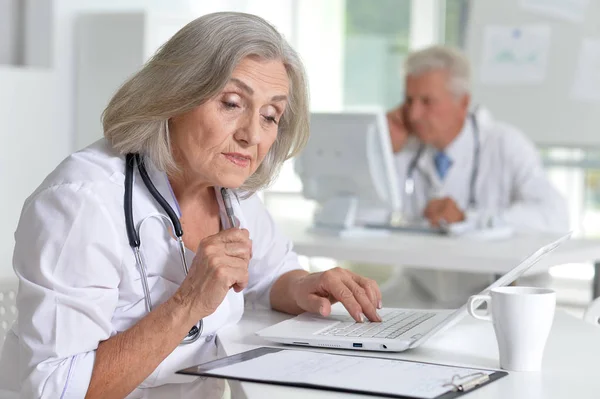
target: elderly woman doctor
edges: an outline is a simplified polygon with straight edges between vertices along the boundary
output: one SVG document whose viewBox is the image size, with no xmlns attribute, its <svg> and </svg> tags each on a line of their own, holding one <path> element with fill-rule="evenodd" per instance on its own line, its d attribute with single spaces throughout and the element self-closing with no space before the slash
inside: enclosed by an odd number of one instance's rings
<svg viewBox="0 0 600 399">
<path fill-rule="evenodd" d="M 294 314 L 307 311 L 328 315 L 332 302 L 341 301 L 355 319 L 380 320 L 376 309 L 381 307 L 380 292 L 375 282 L 340 269 L 310 275 L 300 268 L 290 242 L 282 236 L 254 192 L 270 182 L 284 160 L 301 150 L 308 136 L 308 106 L 305 76 L 299 58 L 278 32 L 260 18 L 246 14 L 216 13 L 194 20 L 171 38 L 139 72 L 130 78 L 112 98 L 103 116 L 105 138 L 65 159 L 25 203 L 16 233 L 14 267 L 19 279 L 18 320 L 7 338 L 0 364 L 0 388 L 31 398 L 88 398 L 221 397 L 222 383 L 212 379 L 177 384 L 176 370 L 216 358 L 215 332 L 227 325 L 238 322 L 245 306 L 264 306 Z"/>
</svg>

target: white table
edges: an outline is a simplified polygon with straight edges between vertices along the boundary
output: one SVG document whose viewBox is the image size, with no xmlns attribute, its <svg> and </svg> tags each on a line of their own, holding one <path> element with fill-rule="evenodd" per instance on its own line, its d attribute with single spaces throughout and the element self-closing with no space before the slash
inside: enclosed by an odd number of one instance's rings
<svg viewBox="0 0 600 399">
<path fill-rule="evenodd" d="M 557 311 L 551 333 L 546 346 L 542 372 L 510 372 L 508 376 L 469 393 L 464 398 L 471 399 L 561 399 L 567 398 L 586 399 L 600 398 L 600 377 L 598 370 L 600 363 L 600 328 L 588 324 L 562 311 Z M 420 348 L 397 354 L 361 352 L 378 356 L 484 368 L 498 368 L 498 353 L 492 324 L 467 317 L 456 326 L 432 339 Z M 219 351 L 221 356 L 231 355 L 263 346 L 275 346 L 254 335 L 255 331 L 285 319 L 290 316 L 271 311 L 254 311 L 246 313 L 240 323 L 225 330 L 218 334 Z M 233 398 L 259 399 L 268 398 L 308 399 L 372 398 L 371 396 L 353 395 L 323 391 L 230 381 Z"/>
<path fill-rule="evenodd" d="M 342 238 L 330 236 L 315 235 L 308 232 L 309 223 L 278 218 L 276 222 L 285 234 L 293 241 L 296 252 L 302 255 L 328 257 L 345 261 L 392 265 L 398 265 L 437 270 L 500 274 L 504 274 L 537 249 L 557 238 L 559 236 L 546 234 L 516 235 L 508 239 L 490 241 L 426 234 L 395 232 L 387 236 L 378 237 Z M 593 289 L 594 297 L 600 297 L 600 240 L 573 238 L 545 257 L 527 273 L 547 271 L 549 267 L 561 264 L 581 262 L 596 262 L 596 270 Z"/>
</svg>

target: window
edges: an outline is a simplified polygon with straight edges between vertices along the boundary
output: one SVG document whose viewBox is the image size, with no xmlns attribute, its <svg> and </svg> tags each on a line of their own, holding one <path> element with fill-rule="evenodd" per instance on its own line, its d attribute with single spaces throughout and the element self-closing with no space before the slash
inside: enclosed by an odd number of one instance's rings
<svg viewBox="0 0 600 399">
<path fill-rule="evenodd" d="M 445 5 L 442 9 L 443 15 L 442 21 L 444 21 L 443 33 L 444 37 L 444 44 L 460 48 L 464 48 L 466 29 L 469 10 L 469 0 L 446 0 Z"/>
<path fill-rule="evenodd" d="M 342 61 L 339 65 L 339 74 L 343 74 L 342 95 L 343 108 L 376 107 L 389 108 L 399 103 L 403 96 L 403 79 L 401 73 L 401 66 L 410 48 L 419 47 L 436 41 L 460 48 L 464 46 L 467 21 L 471 0 L 347 0 L 337 8 L 326 9 L 326 19 L 336 15 L 337 22 L 343 13 L 342 34 L 343 44 L 341 49 Z M 587 237 L 600 237 L 600 151 L 571 148 L 543 148 L 541 152 L 550 179 L 567 199 L 572 228 Z M 312 216 L 315 204 L 302 198 L 300 194 L 302 186 L 294 172 L 292 162 L 288 162 L 284 167 L 279 179 L 265 195 L 265 202 L 275 217 L 280 216 L 290 217 L 290 210 L 294 209 L 293 218 L 308 219 Z M 562 284 L 567 284 L 567 289 L 560 285 L 561 299 L 581 304 L 589 300 L 589 282 L 593 275 L 593 267 L 589 264 L 570 264 L 554 267 L 550 273 Z M 315 58 L 320 61 L 319 56 L 300 52 L 303 58 Z M 296 20 L 301 24 L 308 21 Z M 296 0 L 301 3 L 309 0 Z M 341 25 L 336 23 L 335 30 Z"/>
<path fill-rule="evenodd" d="M 345 12 L 346 19 L 344 36 L 345 40 L 344 59 L 344 91 L 343 95 L 345 108 L 351 108 L 363 106 L 375 106 L 390 108 L 398 104 L 401 100 L 404 86 L 401 74 L 401 66 L 409 48 L 411 1 L 407 0 L 380 0 L 375 3 L 371 0 L 347 0 Z"/>
<path fill-rule="evenodd" d="M 347 0 L 337 7 L 338 1 L 327 1 L 332 5 L 327 7 L 319 6 L 319 12 L 326 14 L 315 18 L 314 3 L 307 0 L 297 0 L 299 10 L 296 17 L 296 36 L 303 36 L 297 32 L 314 33 L 315 29 L 326 30 L 328 34 L 334 34 L 331 27 L 315 26 L 321 24 L 321 20 L 330 21 L 334 29 L 341 28 L 342 45 L 340 49 L 342 61 L 336 76 L 316 76 L 318 82 L 343 76 L 342 93 L 342 107 L 346 109 L 375 108 L 388 109 L 398 104 L 403 98 L 404 82 L 401 67 L 416 36 L 424 35 L 422 42 L 431 41 L 431 33 L 412 29 L 411 20 L 416 15 L 430 25 L 439 19 L 433 17 L 438 10 L 443 10 L 444 1 L 432 0 Z M 291 193 L 299 193 L 303 187 L 294 172 L 293 161 L 289 161 L 283 167 L 278 179 L 265 193 L 265 201 L 279 193 L 285 193 L 288 198 Z M 461 8 L 465 0 L 448 0 L 448 16 L 445 20 L 446 34 L 449 38 L 450 30 L 459 28 Z M 314 43 L 305 46 L 296 38 L 296 47 L 308 67 L 311 84 L 315 84 L 315 76 L 310 77 L 311 64 L 321 62 L 322 53 L 309 51 Z M 320 96 L 318 106 L 312 109 L 336 109 L 339 93 L 331 93 L 331 107 L 327 106 L 327 94 L 321 90 L 317 93 L 311 87 L 311 97 Z M 303 11 L 305 5 L 310 13 Z"/>
<path fill-rule="evenodd" d="M 308 15 L 301 10 L 304 5 L 308 6 L 309 0 L 298 0 L 300 10 L 295 21 L 297 32 L 308 31 L 312 32 L 323 27 L 315 27 L 322 19 L 339 22 L 341 13 L 342 24 L 333 21 L 332 26 L 340 26 L 342 41 L 341 52 L 342 60 L 338 74 L 344 77 L 341 96 L 344 109 L 375 108 L 388 109 L 398 104 L 403 98 L 404 82 L 401 67 L 409 50 L 411 42 L 411 17 L 415 15 L 415 5 L 422 7 L 424 0 L 347 0 L 339 7 L 328 7 L 320 6 L 319 12 L 327 14 L 318 18 L 314 16 L 314 10 Z M 280 203 L 275 197 L 281 197 L 288 201 L 302 191 L 301 180 L 295 174 L 292 160 L 284 164 L 278 179 L 265 193 L 265 202 L 272 212 L 277 212 L 279 207 L 287 206 L 283 199 Z M 310 75 L 310 65 L 323 54 L 307 52 L 308 48 L 299 43 L 294 44 L 307 65 L 311 81 L 316 77 Z M 301 206 L 301 199 L 297 205 L 302 209 L 295 213 L 297 217 L 310 218 L 314 204 L 308 206 Z M 418 8 L 417 13 L 428 13 L 444 2 L 429 1 L 431 7 L 424 7 L 422 11 Z M 320 90 L 318 95 L 312 87 L 311 97 L 317 95 L 327 97 Z M 323 101 L 319 101 L 318 111 L 323 104 L 325 109 L 330 109 Z M 332 95 L 332 103 L 336 102 L 337 94 Z M 448 0 L 459 5 L 463 1 Z M 445 26 L 458 26 L 459 22 Z M 331 108 L 335 109 L 337 105 L 333 104 Z M 316 76 L 319 81 L 323 76 Z M 447 20 L 455 20 L 453 16 Z M 335 78 L 327 76 L 328 80 Z"/>
<path fill-rule="evenodd" d="M 341 10 L 343 14 L 342 35 L 343 41 L 341 70 L 339 74 L 343 75 L 343 108 L 349 109 L 365 107 L 375 107 L 390 108 L 399 103 L 403 95 L 403 78 L 401 74 L 401 65 L 409 49 L 411 0 L 379 0 L 375 3 L 371 0 L 346 0 Z M 270 187 L 269 192 L 288 193 L 299 193 L 302 188 L 301 182 L 294 172 L 293 161 L 288 161 L 283 167 L 277 181 Z M 300 55 L 310 64 L 313 60 L 307 60 L 310 54 L 303 53 L 300 47 Z M 340 12 L 334 8 L 325 8 L 323 12 Z M 310 23 L 307 19 L 298 19 L 297 23 Z M 315 90 L 311 90 L 313 96 Z"/>
<path fill-rule="evenodd" d="M 571 228 L 578 231 L 581 236 L 600 238 L 600 151 L 570 148 L 554 148 L 542 148 L 541 153 L 549 175 L 554 184 L 561 189 L 563 196 L 567 199 L 571 222 Z"/>
</svg>

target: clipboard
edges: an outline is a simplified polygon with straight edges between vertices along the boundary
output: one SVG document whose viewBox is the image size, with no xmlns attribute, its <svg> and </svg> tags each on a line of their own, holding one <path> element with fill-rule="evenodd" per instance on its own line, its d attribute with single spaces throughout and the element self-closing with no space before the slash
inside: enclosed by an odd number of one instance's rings
<svg viewBox="0 0 600 399">
<path fill-rule="evenodd" d="M 348 354 L 336 354 L 313 351 L 263 347 L 178 371 L 179 374 L 218 378 L 274 385 L 368 395 L 407 399 L 448 399 L 455 398 L 491 383 L 507 375 L 504 371 L 471 368 L 378 357 L 357 356 Z M 344 368 L 353 363 L 385 378 L 376 367 L 385 367 L 385 373 L 397 375 L 390 382 L 386 379 L 384 383 L 366 378 L 354 378 L 352 372 L 361 372 L 357 369 Z M 323 372 L 325 363 L 333 365 L 332 370 L 339 366 L 343 368 L 328 376 L 328 371 Z M 309 368 L 308 374 L 297 368 L 309 366 L 312 360 L 316 368 Z M 410 373 L 420 373 L 419 378 L 412 378 Z M 402 386 L 402 378 L 406 379 L 406 386 Z M 298 365 L 308 359 L 308 363 Z M 422 387 L 417 389 L 412 384 Z"/>
</svg>

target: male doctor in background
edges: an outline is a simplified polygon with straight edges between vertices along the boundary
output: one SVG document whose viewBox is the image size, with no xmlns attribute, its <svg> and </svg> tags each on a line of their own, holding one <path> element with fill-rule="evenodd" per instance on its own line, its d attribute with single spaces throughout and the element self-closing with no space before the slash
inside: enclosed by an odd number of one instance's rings
<svg viewBox="0 0 600 399">
<path fill-rule="evenodd" d="M 474 112 L 470 113 L 470 68 L 467 58 L 457 50 L 440 46 L 435 46 L 409 54 L 405 64 L 406 79 L 404 104 L 388 112 L 387 116 L 402 194 L 403 216 L 408 220 L 427 219 L 432 226 L 462 222 L 475 228 L 507 226 L 517 231 L 562 232 L 568 230 L 568 217 L 565 201 L 547 179 L 534 144 L 524 134 L 514 127 L 493 119 L 489 111 L 481 107 L 474 107 Z M 456 305 L 489 283 L 491 275 L 408 270 L 407 274 L 439 302 Z M 444 289 L 440 290 L 436 282 L 441 282 Z"/>
</svg>

